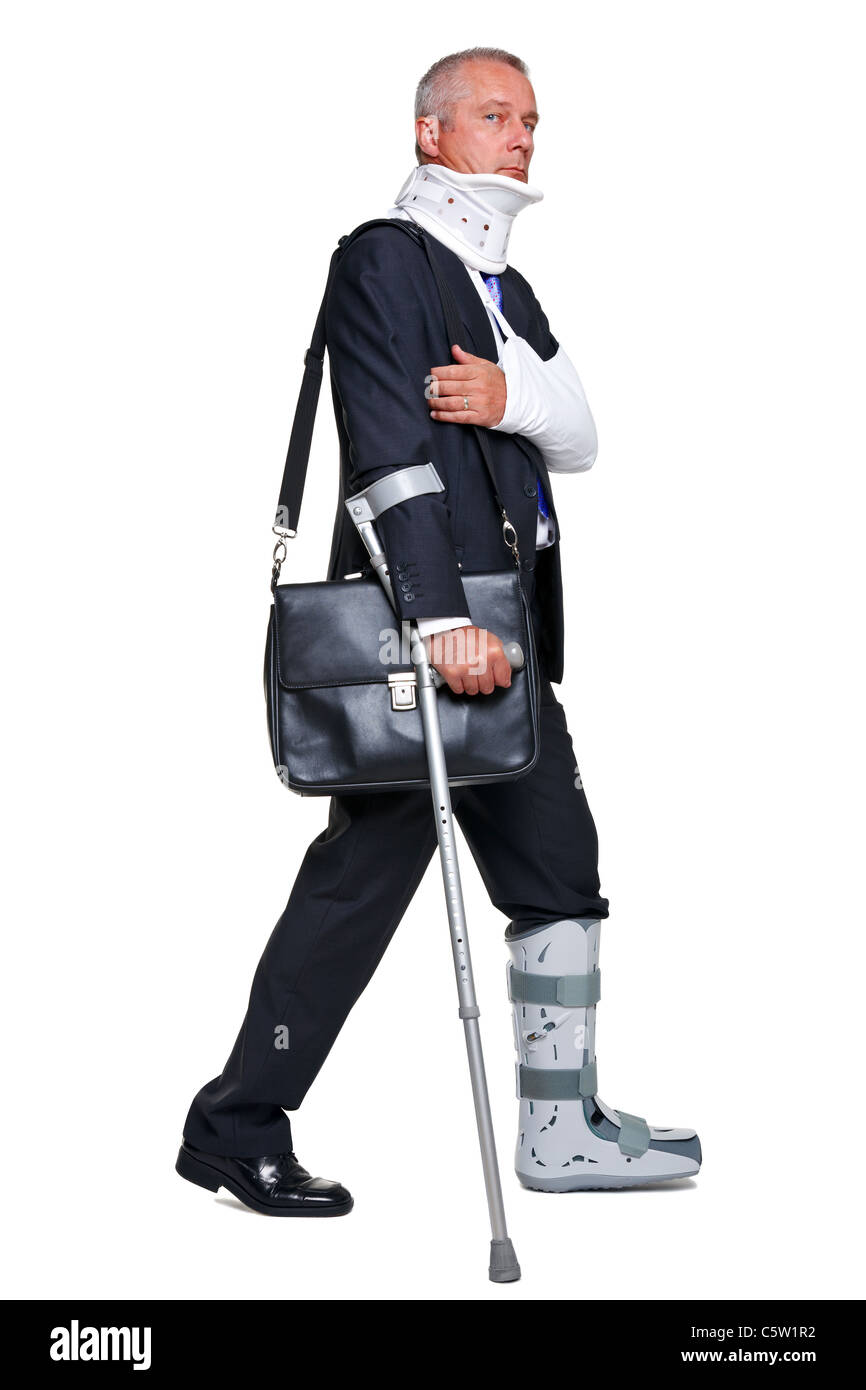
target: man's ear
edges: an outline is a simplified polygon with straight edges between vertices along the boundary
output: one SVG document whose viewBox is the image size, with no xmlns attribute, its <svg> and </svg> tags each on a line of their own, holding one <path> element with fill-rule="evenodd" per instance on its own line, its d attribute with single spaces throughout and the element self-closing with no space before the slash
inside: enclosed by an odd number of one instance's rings
<svg viewBox="0 0 866 1390">
<path fill-rule="evenodd" d="M 419 146 L 424 154 L 433 157 L 438 156 L 439 122 L 436 116 L 420 117 L 416 121 L 416 138 Z"/>
</svg>

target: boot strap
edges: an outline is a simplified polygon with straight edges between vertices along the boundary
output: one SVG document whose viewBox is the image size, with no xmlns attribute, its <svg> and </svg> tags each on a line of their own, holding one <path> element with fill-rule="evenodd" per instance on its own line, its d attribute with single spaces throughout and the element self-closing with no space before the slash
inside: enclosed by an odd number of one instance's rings
<svg viewBox="0 0 866 1390">
<path fill-rule="evenodd" d="M 617 1141 L 619 1149 L 623 1154 L 636 1157 L 640 1156 L 649 1148 L 650 1138 L 649 1128 L 644 1118 L 625 1112 L 617 1110 L 621 1125 Z"/>
<path fill-rule="evenodd" d="M 585 975 L 547 976 L 522 971 L 509 964 L 508 988 L 510 1000 L 517 1002 L 544 1005 L 559 1005 L 563 1007 L 587 1007 L 597 1003 L 600 998 L 600 970 Z"/>
<path fill-rule="evenodd" d="M 522 1099 L 560 1101 L 579 1100 L 593 1096 L 597 1089 L 597 1077 L 596 1062 L 579 1069 L 543 1069 L 517 1065 L 517 1096 Z M 627 1112 L 616 1110 L 620 1122 L 617 1143 L 621 1153 L 627 1156 L 640 1157 L 649 1148 L 650 1132 L 645 1119 Z"/>
<path fill-rule="evenodd" d="M 593 1096 L 597 1089 L 597 1073 L 596 1062 L 577 1069 L 556 1068 L 552 1069 L 533 1068 L 518 1064 L 517 1071 L 517 1097 L 537 1100 L 575 1100 Z"/>
</svg>

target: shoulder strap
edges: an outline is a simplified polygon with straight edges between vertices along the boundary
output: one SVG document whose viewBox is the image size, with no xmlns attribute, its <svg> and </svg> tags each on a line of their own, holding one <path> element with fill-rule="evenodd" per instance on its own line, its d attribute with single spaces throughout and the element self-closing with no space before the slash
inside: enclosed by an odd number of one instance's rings
<svg viewBox="0 0 866 1390">
<path fill-rule="evenodd" d="M 304 372 L 292 427 L 280 490 L 277 512 L 273 528 L 275 532 L 294 536 L 297 530 L 322 379 L 326 337 L 325 323 L 328 302 L 338 261 L 350 243 L 370 227 L 384 225 L 397 227 L 417 239 L 418 227 L 401 219 L 379 218 L 362 223 L 350 233 L 341 237 L 331 257 L 325 290 L 316 321 L 310 345 L 304 353 Z"/>
<path fill-rule="evenodd" d="M 322 379 L 326 336 L 325 323 L 328 302 L 338 261 L 350 244 L 367 229 L 376 226 L 394 227 L 409 235 L 423 246 L 439 292 L 450 342 L 458 342 L 461 336 L 458 310 L 452 293 L 432 257 L 426 235 L 417 224 L 398 218 L 378 218 L 368 220 L 340 239 L 331 257 L 325 291 L 317 317 L 310 345 L 304 353 L 304 373 L 292 427 L 273 530 L 283 540 L 296 534 L 305 484 L 313 431 Z M 488 443 L 482 428 L 474 426 L 498 508 L 503 519 L 503 535 L 519 569 L 520 565 L 516 533 L 499 496 Z"/>
<path fill-rule="evenodd" d="M 310 345 L 303 354 L 304 372 L 295 412 L 280 489 L 278 505 L 273 529 L 276 533 L 291 536 L 296 535 L 322 378 L 325 346 L 325 318 L 329 296 L 339 255 L 339 248 L 333 252 L 329 267 L 326 288 L 318 313 Z"/>
</svg>

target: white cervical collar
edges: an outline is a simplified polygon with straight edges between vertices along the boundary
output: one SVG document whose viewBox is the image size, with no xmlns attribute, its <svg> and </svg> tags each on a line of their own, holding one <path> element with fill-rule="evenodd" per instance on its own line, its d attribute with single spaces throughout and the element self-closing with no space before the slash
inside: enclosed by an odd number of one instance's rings
<svg viewBox="0 0 866 1390">
<path fill-rule="evenodd" d="M 542 190 L 509 176 L 490 173 L 461 173 L 439 164 L 425 164 L 415 167 L 396 196 L 395 207 L 402 208 L 472 268 L 490 274 L 499 274 L 506 269 L 508 244 L 513 221 L 522 208 L 543 199 Z"/>
</svg>

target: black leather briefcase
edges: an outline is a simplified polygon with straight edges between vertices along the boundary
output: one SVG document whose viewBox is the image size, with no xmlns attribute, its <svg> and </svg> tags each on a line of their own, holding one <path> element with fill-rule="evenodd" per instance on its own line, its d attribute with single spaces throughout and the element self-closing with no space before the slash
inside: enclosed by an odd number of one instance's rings
<svg viewBox="0 0 866 1390">
<path fill-rule="evenodd" d="M 265 667 L 269 735 L 274 762 L 281 780 L 295 792 L 310 795 L 429 787 L 421 711 L 416 700 L 415 673 L 408 651 L 408 623 L 400 624 L 377 577 L 275 586 L 267 637 Z M 530 614 L 517 570 L 464 574 L 463 585 L 474 624 L 522 646 L 526 664 L 512 672 L 512 686 L 477 696 L 455 695 L 446 684 L 436 692 L 449 785 L 513 779 L 528 772 L 537 760 L 539 677 Z"/>
</svg>

